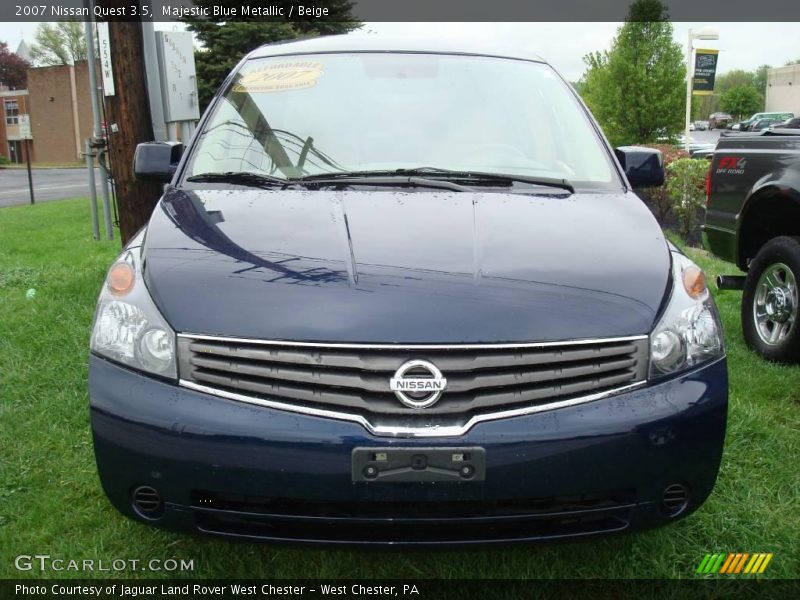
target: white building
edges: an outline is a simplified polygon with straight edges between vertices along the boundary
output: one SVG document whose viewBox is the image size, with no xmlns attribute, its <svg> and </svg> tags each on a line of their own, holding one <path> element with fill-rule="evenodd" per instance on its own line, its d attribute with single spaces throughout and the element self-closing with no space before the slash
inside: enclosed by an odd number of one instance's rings
<svg viewBox="0 0 800 600">
<path fill-rule="evenodd" d="M 796 116 L 800 116 L 800 64 L 770 69 L 767 74 L 766 107 L 766 112 L 793 112 Z"/>
</svg>

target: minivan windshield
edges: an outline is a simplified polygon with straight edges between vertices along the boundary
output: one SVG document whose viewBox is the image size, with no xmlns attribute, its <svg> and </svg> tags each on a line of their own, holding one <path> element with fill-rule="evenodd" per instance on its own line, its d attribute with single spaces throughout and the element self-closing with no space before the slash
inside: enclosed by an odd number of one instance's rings
<svg viewBox="0 0 800 600">
<path fill-rule="evenodd" d="M 577 188 L 620 189 L 621 183 L 601 140 L 571 89 L 548 65 L 532 61 L 465 55 L 406 53 L 351 53 L 304 55 L 251 59 L 239 70 L 215 106 L 199 135 L 185 175 L 197 178 L 208 173 L 246 173 L 288 179 L 341 174 L 424 170 L 441 175 L 444 171 L 472 172 L 567 180 Z"/>
</svg>

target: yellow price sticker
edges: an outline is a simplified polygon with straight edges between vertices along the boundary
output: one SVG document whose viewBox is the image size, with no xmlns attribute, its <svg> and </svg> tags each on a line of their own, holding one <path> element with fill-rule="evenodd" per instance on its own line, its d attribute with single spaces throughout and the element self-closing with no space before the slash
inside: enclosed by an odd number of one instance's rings
<svg viewBox="0 0 800 600">
<path fill-rule="evenodd" d="M 244 73 L 233 86 L 233 91 L 251 93 L 265 93 L 305 89 L 314 86 L 323 72 L 322 63 L 311 61 L 291 61 L 266 65 Z"/>
</svg>

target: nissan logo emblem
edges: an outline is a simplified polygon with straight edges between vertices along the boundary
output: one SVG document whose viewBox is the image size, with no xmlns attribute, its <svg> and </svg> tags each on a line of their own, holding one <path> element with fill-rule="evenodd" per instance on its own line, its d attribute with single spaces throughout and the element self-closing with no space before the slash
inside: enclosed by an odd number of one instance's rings
<svg viewBox="0 0 800 600">
<path fill-rule="evenodd" d="M 447 381 L 436 366 L 426 360 L 411 360 L 400 366 L 390 380 L 390 388 L 402 404 L 411 408 L 420 409 L 429 407 L 436 403 L 447 385 Z"/>
</svg>

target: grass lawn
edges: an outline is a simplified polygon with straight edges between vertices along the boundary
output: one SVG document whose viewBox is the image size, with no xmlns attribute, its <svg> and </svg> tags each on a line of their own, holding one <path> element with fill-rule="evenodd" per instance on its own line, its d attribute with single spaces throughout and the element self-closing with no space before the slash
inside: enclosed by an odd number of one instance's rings
<svg viewBox="0 0 800 600">
<path fill-rule="evenodd" d="M 765 577 L 799 577 L 800 569 L 800 369 L 766 364 L 745 349 L 739 325 L 739 292 L 718 292 L 717 296 L 727 335 L 731 389 L 728 436 L 721 472 L 713 495 L 696 514 L 663 529 L 588 542 L 525 546 L 463 552 L 367 552 L 250 545 L 160 531 L 124 518 L 106 500 L 96 475 L 88 418 L 87 379 L 88 339 L 94 304 L 107 267 L 117 252 L 117 242 L 92 242 L 88 204 L 83 199 L 0 209 L 0 578 L 18 577 L 12 561 L 19 554 L 42 554 L 75 559 L 152 558 L 194 558 L 195 577 L 501 578 L 604 577 L 639 578 L 695 578 L 694 570 L 706 552 L 773 552 Z M 718 273 L 732 273 L 734 267 L 691 248 L 687 253 L 705 269 L 710 279 Z M 80 576 L 80 572 L 50 572 L 44 576 Z M 25 299 L 28 288 L 36 289 L 35 299 Z"/>
</svg>

